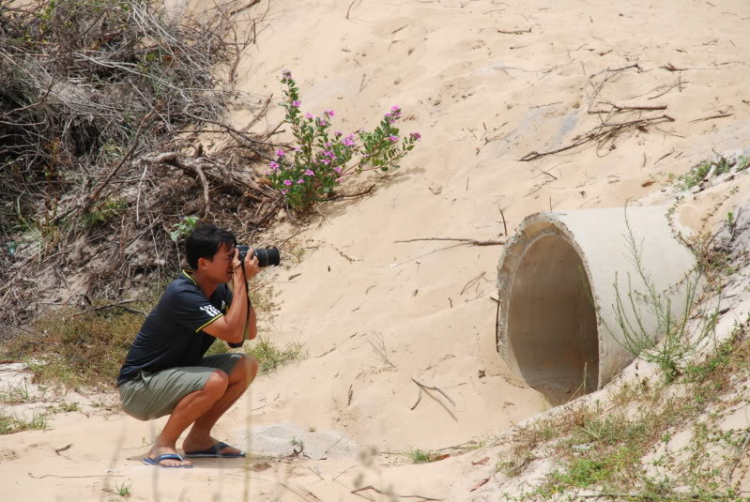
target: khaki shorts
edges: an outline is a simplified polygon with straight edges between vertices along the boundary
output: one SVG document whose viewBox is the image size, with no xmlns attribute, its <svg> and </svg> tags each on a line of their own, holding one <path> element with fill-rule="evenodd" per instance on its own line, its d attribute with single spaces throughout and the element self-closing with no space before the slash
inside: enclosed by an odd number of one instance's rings
<svg viewBox="0 0 750 502">
<path fill-rule="evenodd" d="M 142 371 L 133 379 L 120 385 L 119 390 L 123 410 L 129 415 L 137 419 L 144 421 L 161 417 L 170 414 L 182 398 L 191 393 L 202 390 L 211 374 L 218 369 L 229 375 L 237 362 L 241 360 L 243 354 L 231 353 L 227 353 L 202 358 L 198 366 L 172 368 L 156 372 Z"/>
</svg>

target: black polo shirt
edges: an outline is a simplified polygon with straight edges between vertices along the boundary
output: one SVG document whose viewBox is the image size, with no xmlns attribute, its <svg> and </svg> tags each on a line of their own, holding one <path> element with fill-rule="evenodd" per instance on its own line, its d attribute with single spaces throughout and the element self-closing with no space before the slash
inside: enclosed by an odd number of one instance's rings
<svg viewBox="0 0 750 502">
<path fill-rule="evenodd" d="M 227 284 L 221 284 L 212 295 L 209 301 L 188 273 L 184 271 L 179 277 L 170 283 L 156 306 L 147 317 L 129 350 L 117 381 L 118 386 L 127 381 L 136 377 L 141 370 L 156 371 L 176 367 L 194 366 L 205 354 L 216 338 L 203 332 L 204 328 L 225 314 L 232 301 L 232 293 Z"/>
</svg>

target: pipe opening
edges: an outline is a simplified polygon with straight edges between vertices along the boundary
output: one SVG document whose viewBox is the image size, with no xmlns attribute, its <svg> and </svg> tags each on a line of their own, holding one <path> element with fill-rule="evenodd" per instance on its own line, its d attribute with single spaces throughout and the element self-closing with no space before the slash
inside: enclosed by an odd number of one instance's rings
<svg viewBox="0 0 750 502">
<path fill-rule="evenodd" d="M 528 384 L 542 392 L 554 406 L 597 389 L 599 373 L 599 345 L 596 313 L 588 277 L 581 259 L 571 244 L 560 234 L 542 236 L 526 248 L 515 272 L 509 298 L 507 333 L 510 358 Z"/>
</svg>

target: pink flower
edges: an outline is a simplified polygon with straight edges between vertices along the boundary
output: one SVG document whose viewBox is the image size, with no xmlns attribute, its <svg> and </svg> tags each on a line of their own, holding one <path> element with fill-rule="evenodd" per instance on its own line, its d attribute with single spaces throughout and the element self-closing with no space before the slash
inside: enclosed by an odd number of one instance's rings
<svg viewBox="0 0 750 502">
<path fill-rule="evenodd" d="M 401 109 L 400 108 L 398 105 L 395 105 L 391 107 L 391 111 L 394 112 L 400 112 Z"/>
<path fill-rule="evenodd" d="M 291 74 L 290 70 L 286 69 L 285 69 L 283 70 L 282 71 L 282 76 L 285 78 L 291 78 L 292 75 Z"/>
<path fill-rule="evenodd" d="M 320 162 L 325 165 L 329 165 L 331 161 L 327 158 L 323 159 Z"/>
<path fill-rule="evenodd" d="M 275 151 L 275 152 L 278 157 L 284 157 L 285 153 L 283 150 L 279 149 Z"/>
<path fill-rule="evenodd" d="M 322 119 L 319 119 L 318 121 L 318 125 L 324 127 L 329 125 L 327 121 Z"/>
<path fill-rule="evenodd" d="M 304 180 L 303 179 L 299 179 L 297 182 L 297 184 L 303 184 L 304 182 Z"/>
<path fill-rule="evenodd" d="M 309 112 L 305 114 L 305 117 L 309 120 L 311 120 L 315 117 L 310 113 Z"/>
<path fill-rule="evenodd" d="M 341 173 L 342 169 L 340 166 L 336 166 L 338 167 L 334 167 L 333 170 L 339 174 Z"/>
<path fill-rule="evenodd" d="M 292 103 L 293 106 L 299 108 L 301 104 L 302 103 L 298 100 L 294 100 Z"/>
<path fill-rule="evenodd" d="M 339 137 L 343 135 L 343 133 L 339 131 L 335 131 L 337 132 L 334 132 L 334 136 Z"/>
<path fill-rule="evenodd" d="M 286 195 L 288 192 L 288 190 L 286 189 L 281 189 L 280 192 L 282 195 Z"/>
<path fill-rule="evenodd" d="M 392 142 L 397 142 L 399 138 L 395 135 L 391 135 L 390 137 L 389 135 L 389 140 Z"/>
<path fill-rule="evenodd" d="M 421 139 L 421 134 L 418 132 L 413 132 L 409 134 L 411 138 L 416 141 L 420 139 Z"/>
<path fill-rule="evenodd" d="M 335 114 L 333 110 L 331 109 L 324 111 L 324 114 L 329 117 L 333 117 Z"/>
<path fill-rule="evenodd" d="M 341 183 L 345 180 L 342 178 L 337 178 L 335 181 L 338 183 Z"/>
<path fill-rule="evenodd" d="M 279 165 L 277 162 L 273 161 L 269 163 L 269 167 L 274 171 L 278 170 L 279 166 Z"/>
<path fill-rule="evenodd" d="M 354 137 L 353 134 L 351 134 L 344 138 L 343 143 L 345 146 L 352 147 L 355 145 Z"/>
<path fill-rule="evenodd" d="M 304 172 L 305 177 L 306 176 L 314 176 L 315 174 L 312 170 L 308 169 Z"/>
<path fill-rule="evenodd" d="M 291 186 L 292 185 L 292 181 L 290 180 L 284 180 L 283 184 L 287 186 Z"/>
</svg>

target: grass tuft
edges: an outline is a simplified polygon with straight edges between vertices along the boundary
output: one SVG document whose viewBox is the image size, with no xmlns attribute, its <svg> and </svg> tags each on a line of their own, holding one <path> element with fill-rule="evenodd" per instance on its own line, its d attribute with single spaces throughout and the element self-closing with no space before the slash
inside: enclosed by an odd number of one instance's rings
<svg viewBox="0 0 750 502">
<path fill-rule="evenodd" d="M 288 363 L 299 360 L 303 357 L 303 348 L 301 344 L 294 342 L 288 343 L 284 348 L 280 348 L 267 337 L 260 336 L 257 340 L 246 346 L 246 353 L 252 356 L 259 363 L 260 369 L 260 373 L 269 373 Z"/>
<path fill-rule="evenodd" d="M 0 412 L 0 435 L 10 434 L 27 430 L 46 430 L 48 426 L 48 415 L 45 413 L 34 414 L 30 420 L 23 420 L 11 414 Z"/>
</svg>

